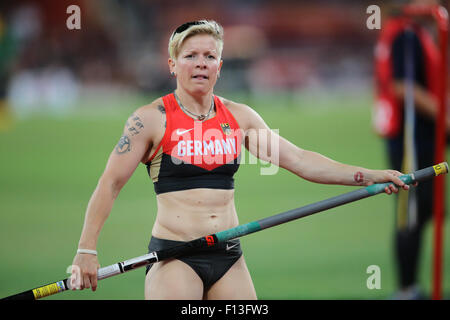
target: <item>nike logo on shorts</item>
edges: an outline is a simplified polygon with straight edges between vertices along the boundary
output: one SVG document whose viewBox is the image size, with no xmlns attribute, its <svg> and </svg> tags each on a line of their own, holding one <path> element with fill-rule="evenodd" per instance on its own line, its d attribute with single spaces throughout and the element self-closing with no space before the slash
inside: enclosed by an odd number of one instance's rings
<svg viewBox="0 0 450 320">
<path fill-rule="evenodd" d="M 228 241 L 226 244 L 226 251 L 228 251 L 237 246 L 238 244 L 239 246 L 239 242 L 235 242 L 231 245 L 230 246 Z"/>
</svg>

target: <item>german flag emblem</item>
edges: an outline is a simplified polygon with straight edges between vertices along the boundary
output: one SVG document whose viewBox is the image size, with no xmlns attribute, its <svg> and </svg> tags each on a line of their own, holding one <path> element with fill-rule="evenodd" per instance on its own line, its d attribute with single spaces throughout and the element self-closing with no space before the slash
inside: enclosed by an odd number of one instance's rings
<svg viewBox="0 0 450 320">
<path fill-rule="evenodd" d="M 231 133 L 231 129 L 229 124 L 227 123 L 221 123 L 220 125 L 224 134 L 226 135 L 230 135 Z"/>
</svg>

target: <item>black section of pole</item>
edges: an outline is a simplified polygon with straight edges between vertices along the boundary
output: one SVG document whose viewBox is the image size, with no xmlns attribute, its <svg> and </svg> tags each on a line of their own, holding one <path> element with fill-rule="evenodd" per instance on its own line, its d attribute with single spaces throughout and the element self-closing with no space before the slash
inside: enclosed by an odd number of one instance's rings
<svg viewBox="0 0 450 320">
<path fill-rule="evenodd" d="M 269 228 L 280 224 L 311 215 L 315 213 L 330 209 L 341 205 L 359 200 L 371 196 L 366 189 L 360 189 L 348 193 L 331 198 L 327 199 L 302 207 L 294 209 L 272 216 L 262 219 L 258 221 L 262 229 Z"/>
</svg>

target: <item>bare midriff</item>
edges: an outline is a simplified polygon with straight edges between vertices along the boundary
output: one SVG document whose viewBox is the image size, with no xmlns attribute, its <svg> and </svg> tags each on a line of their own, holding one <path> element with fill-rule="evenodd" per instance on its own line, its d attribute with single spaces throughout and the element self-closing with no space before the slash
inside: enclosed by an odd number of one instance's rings
<svg viewBox="0 0 450 320">
<path fill-rule="evenodd" d="M 158 213 L 152 231 L 152 235 L 157 238 L 181 241 L 188 241 L 231 228 L 235 227 L 239 223 L 235 208 L 234 199 L 234 190 L 210 189 L 201 188 L 164 193 L 157 196 Z"/>
</svg>

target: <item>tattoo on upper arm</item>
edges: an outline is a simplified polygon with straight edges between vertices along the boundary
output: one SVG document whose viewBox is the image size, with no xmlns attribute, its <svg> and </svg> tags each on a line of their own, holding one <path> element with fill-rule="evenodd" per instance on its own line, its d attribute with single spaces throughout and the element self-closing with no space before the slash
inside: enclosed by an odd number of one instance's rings
<svg viewBox="0 0 450 320">
<path fill-rule="evenodd" d="M 123 154 L 127 152 L 131 151 L 131 142 L 128 136 L 124 134 L 119 140 L 115 149 L 116 153 L 119 154 Z"/>
<path fill-rule="evenodd" d="M 132 136 L 139 134 L 144 127 L 144 126 L 140 117 L 134 114 L 127 120 L 126 125 L 126 126 L 129 132 Z M 131 125 L 130 123 L 131 121 Z"/>
<path fill-rule="evenodd" d="M 158 105 L 158 107 L 157 107 L 160 112 L 165 115 L 166 113 L 166 111 L 163 105 Z M 164 125 L 165 129 L 167 125 L 167 121 L 165 121 Z"/>
</svg>

